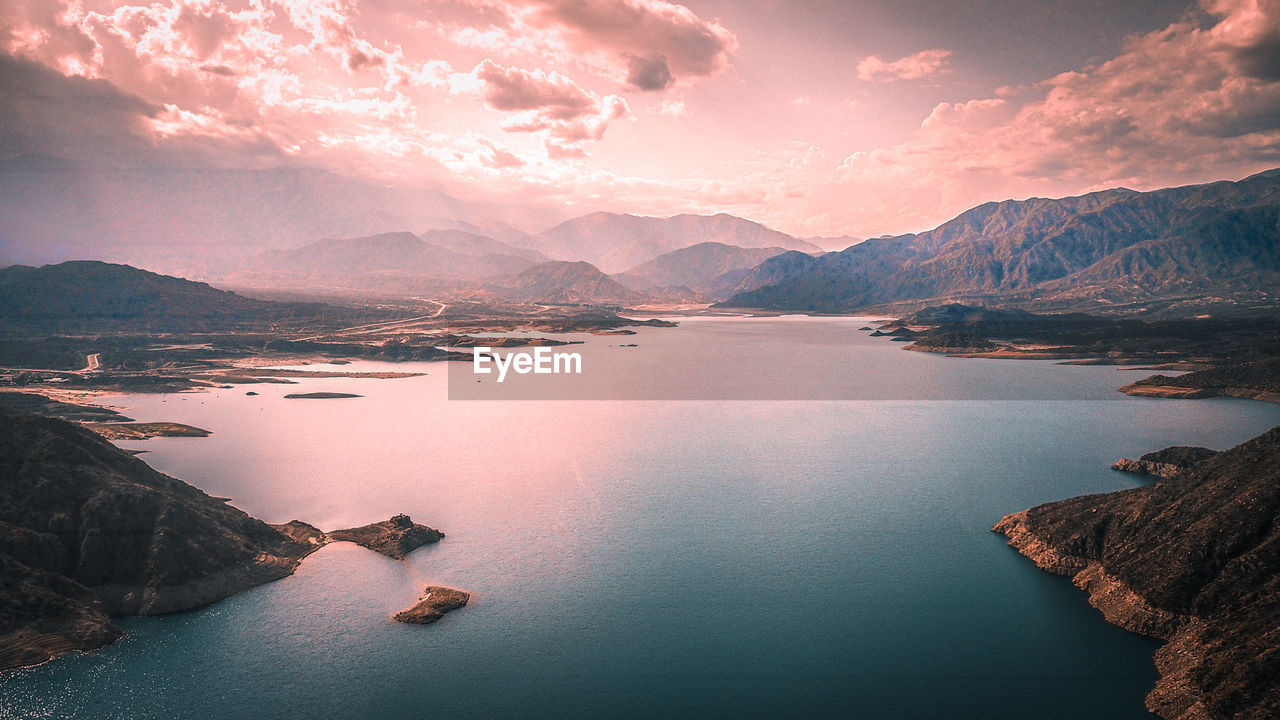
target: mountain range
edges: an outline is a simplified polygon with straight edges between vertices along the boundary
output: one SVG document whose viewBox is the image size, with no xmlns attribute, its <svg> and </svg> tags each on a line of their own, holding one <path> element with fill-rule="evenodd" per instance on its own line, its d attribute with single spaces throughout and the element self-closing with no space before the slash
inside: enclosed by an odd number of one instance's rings
<svg viewBox="0 0 1280 720">
<path fill-rule="evenodd" d="M 766 261 L 753 272 L 771 281 L 731 296 L 725 306 L 821 311 L 846 311 L 905 301 L 929 304 L 954 300 L 1054 304 L 1064 307 L 1140 306 L 1144 303 L 1192 298 L 1238 298 L 1271 300 L 1280 288 L 1280 169 L 1238 180 L 1142 192 L 1120 188 L 1060 199 L 1033 199 L 982 204 L 929 232 L 872 239 L 809 262 L 782 255 Z"/>
<path fill-rule="evenodd" d="M 256 255 L 247 268 L 228 275 L 225 280 L 237 284 L 271 287 L 320 287 L 377 290 L 403 283 L 403 279 L 426 278 L 438 280 L 474 280 L 515 273 L 549 259 L 534 249 L 517 248 L 487 236 L 456 229 L 439 229 L 418 235 L 408 232 L 383 233 L 366 237 L 320 240 L 295 249 L 271 251 Z"/>
<path fill-rule="evenodd" d="M 203 275 L 231 287 L 296 289 L 441 297 L 487 297 L 540 302 L 631 304 L 648 301 L 720 301 L 723 306 L 799 311 L 845 312 L 869 308 L 898 313 L 947 302 L 1013 305 L 1045 311 L 1192 313 L 1209 305 L 1272 306 L 1280 292 L 1280 169 L 1240 180 L 1141 192 L 1120 188 L 1074 197 L 995 202 L 980 205 L 927 232 L 870 239 L 825 255 L 815 244 L 730 215 L 651 217 L 599 212 L 572 219 L 540 232 L 528 232 L 505 220 L 423 213 L 418 221 L 421 234 L 406 231 L 319 240 L 289 250 L 271 250 L 225 262 L 223 270 Z M 287 189 L 324 183 L 297 173 L 256 174 L 255 184 L 274 176 Z M 459 204 L 439 199 L 425 209 L 462 210 Z M 26 269 L 13 271 L 4 282 L 15 283 Z M 39 307 L 24 307 L 17 315 L 41 313 Z M 53 303 L 76 299 L 74 292 Z"/>
</svg>

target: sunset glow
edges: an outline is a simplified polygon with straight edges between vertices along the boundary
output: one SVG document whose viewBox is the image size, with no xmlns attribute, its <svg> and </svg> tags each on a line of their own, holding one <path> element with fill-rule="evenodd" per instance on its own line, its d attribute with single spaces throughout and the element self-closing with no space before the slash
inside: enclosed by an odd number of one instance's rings
<svg viewBox="0 0 1280 720">
<path fill-rule="evenodd" d="M 165 0 L 143 5 L 86 1 L 17 0 L 0 8 L 0 44 L 5 54 L 2 156 L 40 155 L 108 166 L 314 167 L 394 185 L 431 187 L 457 197 L 533 205 L 564 217 L 599 209 L 657 215 L 730 212 L 799 236 L 870 236 L 928 229 L 973 205 L 990 200 L 1073 194 L 1116 185 L 1142 189 L 1246 175 L 1280 163 L 1280 3 L 1273 0 L 1203 0 L 1199 3 L 1129 3 L 1123 9 L 1082 2 L 968 4 L 964 11 L 921 3 L 613 0 L 417 0 L 249 0 Z M 101 81 L 49 84 L 60 75 Z"/>
</svg>

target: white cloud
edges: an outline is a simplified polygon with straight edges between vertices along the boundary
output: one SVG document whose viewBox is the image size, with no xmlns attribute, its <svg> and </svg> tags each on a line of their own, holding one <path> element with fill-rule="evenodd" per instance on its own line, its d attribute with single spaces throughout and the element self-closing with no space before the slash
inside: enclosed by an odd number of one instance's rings
<svg viewBox="0 0 1280 720">
<path fill-rule="evenodd" d="M 933 76 L 947 71 L 949 59 L 952 53 L 949 49 L 929 49 L 892 61 L 886 61 L 874 55 L 865 58 L 858 63 L 856 70 L 857 76 L 860 80 L 882 82 L 905 80 L 916 80 Z"/>
</svg>

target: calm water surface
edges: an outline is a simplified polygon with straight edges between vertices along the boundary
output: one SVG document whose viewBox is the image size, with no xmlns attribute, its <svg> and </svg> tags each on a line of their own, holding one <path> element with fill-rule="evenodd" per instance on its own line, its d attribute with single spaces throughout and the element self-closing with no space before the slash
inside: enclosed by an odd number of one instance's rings
<svg viewBox="0 0 1280 720">
<path fill-rule="evenodd" d="M 913 352 L 858 331 L 861 319 L 692 320 L 679 329 L 643 329 L 634 337 L 592 337 L 584 347 L 584 385 L 626 387 L 661 377 L 692 389 L 724 382 L 725 368 L 692 361 L 712 349 L 744 361 L 772 390 L 745 396 L 809 397 L 827 381 L 834 397 L 852 397 L 850 378 L 869 391 L 865 399 L 833 401 L 450 401 L 445 366 L 359 363 L 347 369 L 421 369 L 427 376 L 400 380 L 328 379 L 191 394 L 112 399 L 131 418 L 191 423 L 214 431 L 210 438 L 133 441 L 147 462 L 272 523 L 299 518 L 329 529 L 364 524 L 402 511 L 448 535 L 400 563 L 349 544 L 333 544 L 307 559 L 296 574 L 195 612 L 123 621 L 128 637 L 107 649 L 0 676 L 0 718 L 723 717 L 983 718 L 1011 714 L 1042 718 L 1143 718 L 1155 643 L 1107 625 L 1066 579 L 1041 573 L 987 530 L 1001 515 L 1052 499 L 1137 486 L 1136 478 L 1107 470 L 1111 461 L 1175 443 L 1226 448 L 1280 423 L 1280 406 L 1230 399 L 1191 401 L 1128 398 L 1114 389 L 1142 372 L 1026 361 L 957 360 Z M 427 582 L 471 590 L 474 602 L 431 627 L 394 624 L 389 615 L 413 603 Z M 283 394 L 319 390 L 360 393 L 350 400 L 283 400 Z"/>
</svg>

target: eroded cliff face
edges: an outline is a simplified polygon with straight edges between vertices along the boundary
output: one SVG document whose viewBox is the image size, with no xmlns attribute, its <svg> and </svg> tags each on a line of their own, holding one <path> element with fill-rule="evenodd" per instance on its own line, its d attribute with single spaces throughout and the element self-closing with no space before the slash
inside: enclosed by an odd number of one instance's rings
<svg viewBox="0 0 1280 720">
<path fill-rule="evenodd" d="M 1235 448 L 1210 457 L 1170 477 L 1145 487 L 1054 502 L 1004 517 L 993 529 L 1009 537 L 1010 544 L 1045 570 L 1072 577 L 1107 620 L 1129 630 L 1168 641 L 1155 657 L 1161 678 L 1146 700 L 1149 709 L 1164 718 L 1184 720 L 1232 719 L 1261 720 L 1280 717 L 1280 427 Z"/>
<path fill-rule="evenodd" d="M 37 663 L 68 650 L 91 650 L 117 639 L 122 632 L 111 620 L 112 615 L 165 613 L 200 607 L 293 572 L 303 557 L 329 542 L 348 539 L 397 558 L 423 544 L 439 540 L 443 535 L 404 516 L 349 531 L 326 533 L 298 521 L 276 528 L 183 482 L 156 471 L 87 430 L 65 421 L 0 411 L 0 669 Z"/>
</svg>

